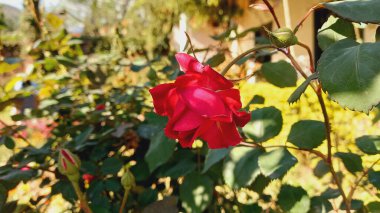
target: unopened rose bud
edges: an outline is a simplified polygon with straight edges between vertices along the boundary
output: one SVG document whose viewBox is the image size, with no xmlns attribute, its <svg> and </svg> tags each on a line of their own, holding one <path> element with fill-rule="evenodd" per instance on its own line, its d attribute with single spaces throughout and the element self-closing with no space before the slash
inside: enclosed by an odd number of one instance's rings
<svg viewBox="0 0 380 213">
<path fill-rule="evenodd" d="M 280 28 L 272 32 L 266 29 L 267 33 L 268 33 L 269 39 L 272 44 L 278 48 L 284 48 L 292 46 L 298 43 L 298 39 L 297 38 L 291 29 L 284 27 L 285 28 Z"/>
<path fill-rule="evenodd" d="M 126 172 L 124 174 L 121 179 L 121 183 L 125 190 L 127 191 L 131 190 L 131 188 L 135 186 L 135 178 L 132 172 L 131 173 L 129 169 L 126 169 Z"/>
<path fill-rule="evenodd" d="M 83 174 L 82 176 L 83 180 L 84 180 L 89 183 L 95 178 L 93 175 L 89 174 L 85 173 L 87 174 Z"/>
<path fill-rule="evenodd" d="M 97 111 L 101 111 L 106 109 L 106 105 L 104 104 L 98 104 L 95 108 Z"/>
<path fill-rule="evenodd" d="M 78 181 L 80 177 L 79 169 L 80 167 L 80 160 L 78 156 L 72 153 L 68 150 L 66 149 L 61 149 L 59 153 L 59 156 L 58 169 L 62 174 L 67 176 L 70 181 Z"/>
</svg>

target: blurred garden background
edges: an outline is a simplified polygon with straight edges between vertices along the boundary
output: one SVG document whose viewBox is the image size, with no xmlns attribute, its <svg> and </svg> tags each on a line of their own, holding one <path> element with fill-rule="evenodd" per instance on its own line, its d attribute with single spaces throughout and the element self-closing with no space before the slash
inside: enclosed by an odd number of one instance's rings
<svg viewBox="0 0 380 213">
<path fill-rule="evenodd" d="M 264 26 L 269 29 L 276 28 L 272 17 L 262 0 L 25 0 L 0 0 L 0 212 L 80 212 L 78 198 L 68 179 L 57 170 L 58 150 L 65 148 L 78 155 L 81 161 L 79 186 L 85 194 L 93 212 L 119 212 L 124 193 L 121 177 L 128 171 L 134 175 L 136 184 L 129 193 L 124 212 L 318 212 L 339 211 L 342 200 L 325 163 L 311 153 L 288 150 L 299 162 L 280 178 L 267 177 L 252 163 L 251 148 L 241 147 L 211 151 L 203 141 L 197 140 L 191 149 L 182 149 L 176 141 L 166 138 L 163 131 L 167 121 L 154 113 L 152 99 L 148 90 L 159 84 L 172 81 L 182 74 L 174 56 L 178 52 L 194 52 L 200 61 L 220 71 L 235 57 L 253 47 L 269 43 Z M 277 51 L 264 51 L 244 57 L 235 64 L 227 75 L 228 79 L 237 79 L 257 72 L 254 77 L 234 84 L 240 90 L 244 109 L 253 112 L 251 122 L 240 131 L 246 138 L 272 145 L 285 144 L 292 125 L 302 119 L 323 120 L 317 98 L 309 87 L 297 103 L 289 104 L 287 99 L 303 81 L 296 75 L 283 84 L 276 83 L 281 76 L 274 76 L 265 71 L 265 63 L 288 64 L 286 57 Z M 376 108 L 367 114 L 344 109 L 330 100 L 326 105 L 332 128 L 333 152 L 361 152 L 355 144 L 355 137 L 380 134 L 380 110 Z M 296 36 L 310 47 L 313 58 L 317 62 L 323 50 L 317 39 L 325 23 L 332 13 L 323 9 L 314 12 L 304 23 Z M 270 0 L 282 25 L 293 28 L 314 5 L 324 1 L 312 0 Z M 379 209 L 378 179 L 377 184 L 358 187 L 352 208 L 360 212 L 374 212 Z M 352 28 L 357 40 L 373 42 L 377 26 L 373 24 L 352 24 L 347 22 Z M 342 161 L 336 161 L 338 176 L 348 176 L 341 185 L 348 190 L 357 176 L 346 169 Z M 295 57 L 305 70 L 309 64 L 309 58 L 304 48 L 291 47 Z M 377 158 L 373 155 L 362 155 L 363 168 L 369 167 Z M 300 197 L 289 198 L 283 185 L 290 187 L 293 191 L 301 190 Z M 286 203 L 295 203 L 292 208 L 286 209 Z M 319 146 L 318 151 L 325 152 L 325 146 Z M 286 66 L 279 66 L 283 69 L 293 69 Z"/>
</svg>

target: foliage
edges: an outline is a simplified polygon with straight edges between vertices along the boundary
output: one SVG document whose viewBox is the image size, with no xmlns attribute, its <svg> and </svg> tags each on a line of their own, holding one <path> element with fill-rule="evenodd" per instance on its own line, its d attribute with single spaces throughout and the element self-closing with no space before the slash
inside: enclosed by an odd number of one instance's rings
<svg viewBox="0 0 380 213">
<path fill-rule="evenodd" d="M 380 19 L 376 9 L 380 7 L 379 0 L 347 0 L 320 4 L 316 9 L 323 7 L 334 13 L 318 32 L 318 42 L 323 52 L 314 73 L 305 75 L 306 80 L 297 80 L 296 72 L 300 71 L 289 50 L 268 46 L 242 56 L 236 60 L 230 58 L 231 52 L 224 47 L 260 29 L 254 28 L 242 31 L 232 24 L 232 19 L 242 11 L 244 5 L 233 1 L 134 1 L 119 18 L 107 10 L 104 17 L 107 21 L 104 28 L 95 15 L 103 9 L 116 7 L 119 3 L 93 0 L 78 2 L 92 8 L 92 15 L 88 18 L 83 36 L 72 35 L 65 28 L 65 21 L 58 14 L 27 11 L 24 18 L 30 22 L 22 23 L 17 30 L 33 29 L 24 40 L 16 40 L 21 51 L 15 51 L 10 55 L 4 55 L 0 65 L 0 135 L 1 166 L 0 171 L 0 212 L 45 212 L 59 207 L 61 211 L 71 211 L 116 212 L 138 211 L 193 212 L 325 212 L 350 209 L 360 212 L 375 212 L 379 210 L 380 199 L 377 190 L 380 186 L 379 149 L 379 59 L 379 43 L 361 43 L 355 32 L 358 22 L 380 24 Z M 221 46 L 195 50 L 196 54 L 212 52 L 205 61 L 217 70 L 233 62 L 234 73 L 226 75 L 230 80 L 247 75 L 248 62 L 257 64 L 255 82 L 248 80 L 232 80 L 240 91 L 243 107 L 251 111 L 251 121 L 244 127 L 238 129 L 244 141 L 237 146 L 224 149 L 209 149 L 204 141 L 196 140 L 191 148 L 183 148 L 176 141 L 166 137 L 164 131 L 167 120 L 155 113 L 148 90 L 157 85 L 173 81 L 180 75 L 179 67 L 174 58 L 175 52 L 170 42 L 171 32 L 181 13 L 194 14 L 194 22 L 216 23 L 226 31 L 211 37 Z M 76 164 L 81 179 L 71 178 L 58 170 L 58 164 L 66 157 L 58 154 L 66 149 L 81 160 Z M 260 63 L 258 57 L 281 53 L 291 60 Z M 15 29 L 1 27 L 0 31 L 8 33 Z M 88 203 L 91 210 L 83 208 L 83 202 Z M 6 43 L 1 43 L 3 49 L 9 48 Z M 88 22 L 92 19 L 96 20 L 91 27 Z M 188 43 L 187 50 L 191 52 L 192 46 Z M 34 17 L 33 13 L 42 15 Z"/>
</svg>

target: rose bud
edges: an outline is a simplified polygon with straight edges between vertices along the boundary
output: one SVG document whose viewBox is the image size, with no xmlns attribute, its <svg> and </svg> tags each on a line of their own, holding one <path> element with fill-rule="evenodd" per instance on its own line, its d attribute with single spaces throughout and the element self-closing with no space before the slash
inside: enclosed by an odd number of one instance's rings
<svg viewBox="0 0 380 213">
<path fill-rule="evenodd" d="M 291 29 L 284 27 L 285 28 L 280 28 L 272 32 L 266 29 L 269 39 L 270 40 L 272 44 L 278 48 L 284 48 L 292 46 L 298 43 L 298 39 L 297 38 Z"/>
<path fill-rule="evenodd" d="M 178 139 L 182 147 L 191 147 L 196 138 L 200 138 L 207 142 L 209 148 L 214 149 L 221 148 L 225 148 L 239 144 L 242 139 L 236 127 L 242 127 L 248 123 L 250 119 L 250 114 L 244 111 L 239 111 L 242 107 L 239 90 L 233 88 L 233 83 L 207 65 L 203 65 L 190 55 L 183 53 L 177 53 L 176 58 L 182 70 L 185 74 L 177 78 L 174 83 L 161 84 L 149 90 L 153 98 L 153 102 L 156 113 L 162 116 L 167 116 L 169 119 L 165 129 L 166 136 L 173 139 Z"/>
<path fill-rule="evenodd" d="M 70 181 L 78 181 L 80 177 L 79 169 L 80 167 L 80 160 L 78 156 L 70 152 L 69 150 L 65 149 L 61 149 L 59 153 L 58 169 L 62 174 L 67 176 Z"/>
<path fill-rule="evenodd" d="M 131 173 L 129 169 L 126 169 L 126 171 L 123 175 L 121 179 L 121 183 L 125 190 L 126 191 L 128 191 L 132 189 L 135 185 L 135 178 L 132 172 Z"/>
</svg>

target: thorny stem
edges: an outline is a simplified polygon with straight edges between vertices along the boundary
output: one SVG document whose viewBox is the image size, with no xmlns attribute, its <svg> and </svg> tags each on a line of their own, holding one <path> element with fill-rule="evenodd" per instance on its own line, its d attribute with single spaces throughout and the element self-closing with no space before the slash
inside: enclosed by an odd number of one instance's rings
<svg viewBox="0 0 380 213">
<path fill-rule="evenodd" d="M 92 213 L 92 211 L 88 205 L 88 204 L 87 200 L 85 196 L 81 190 L 78 183 L 74 181 L 71 181 L 72 184 L 76 194 L 80 202 L 80 208 L 86 213 Z"/>
<path fill-rule="evenodd" d="M 268 48 L 276 48 L 272 45 L 263 45 L 261 46 L 255 47 L 248 50 L 242 53 L 231 61 L 222 71 L 220 74 L 223 75 L 225 75 L 232 66 L 241 59 L 247 55 L 251 53 L 256 52 L 259 50 L 265 49 Z"/>
<path fill-rule="evenodd" d="M 373 163 L 372 164 L 372 165 L 366 169 L 360 177 L 356 180 L 354 184 L 351 188 L 350 192 L 348 194 L 347 198 L 349 202 L 351 201 L 356 189 L 357 189 L 358 186 L 364 177 L 368 175 L 368 173 L 380 160 L 380 158 L 379 158 Z"/>
<path fill-rule="evenodd" d="M 317 9 L 323 8 L 323 4 L 318 4 L 314 6 L 310 9 L 309 10 L 306 14 L 293 30 L 294 34 L 296 34 L 301 26 L 302 26 L 303 22 L 313 13 L 311 12 L 315 12 L 313 11 Z"/>
<path fill-rule="evenodd" d="M 127 200 L 128 200 L 129 190 L 125 190 L 121 206 L 120 205 L 119 213 L 123 213 Z"/>
<path fill-rule="evenodd" d="M 281 26 L 275 12 L 273 8 L 268 1 L 269 0 L 263 0 L 263 1 L 266 5 L 271 13 L 275 21 L 278 28 L 281 28 Z"/>
<path fill-rule="evenodd" d="M 297 44 L 302 47 L 306 49 L 308 53 L 309 57 L 310 65 L 310 69 L 311 73 L 314 73 L 315 72 L 314 65 L 315 67 L 314 62 L 314 61 L 311 51 L 310 47 L 307 45 L 298 41 L 298 43 Z"/>
</svg>

